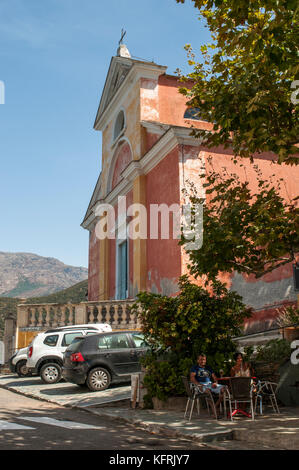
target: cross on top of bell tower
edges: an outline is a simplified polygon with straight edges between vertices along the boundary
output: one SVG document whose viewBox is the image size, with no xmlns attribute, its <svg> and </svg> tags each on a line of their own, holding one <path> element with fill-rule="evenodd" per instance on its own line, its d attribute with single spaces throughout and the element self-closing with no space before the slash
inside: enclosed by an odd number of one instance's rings
<svg viewBox="0 0 299 470">
<path fill-rule="evenodd" d="M 121 37 L 119 41 L 119 46 L 117 52 L 117 56 L 131 58 L 131 55 L 125 44 L 124 45 L 123 40 L 126 34 L 126 32 L 122 27 L 121 33 Z"/>
<path fill-rule="evenodd" d="M 127 32 L 123 30 L 123 29 L 122 27 L 121 33 L 121 37 L 119 41 L 119 45 L 123 44 L 123 38 L 125 37 L 126 33 Z"/>
</svg>

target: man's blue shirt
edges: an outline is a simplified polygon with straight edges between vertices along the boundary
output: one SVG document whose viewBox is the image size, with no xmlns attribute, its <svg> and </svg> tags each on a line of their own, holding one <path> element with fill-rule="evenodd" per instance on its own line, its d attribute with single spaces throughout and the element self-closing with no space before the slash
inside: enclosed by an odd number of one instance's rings
<svg viewBox="0 0 299 470">
<path fill-rule="evenodd" d="M 197 382 L 201 383 L 205 383 L 212 382 L 212 375 L 214 372 L 209 366 L 201 367 L 198 365 L 196 365 L 192 367 L 190 371 L 191 373 L 195 373 L 195 378 Z"/>
</svg>

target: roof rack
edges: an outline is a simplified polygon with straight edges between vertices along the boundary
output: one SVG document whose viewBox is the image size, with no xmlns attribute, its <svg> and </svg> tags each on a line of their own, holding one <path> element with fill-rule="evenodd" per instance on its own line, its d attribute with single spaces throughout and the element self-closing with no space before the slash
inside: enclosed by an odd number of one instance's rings
<svg viewBox="0 0 299 470">
<path fill-rule="evenodd" d="M 90 326 L 84 326 L 76 325 L 74 326 L 67 326 L 63 327 L 51 328 L 45 331 L 44 333 L 50 333 L 64 331 L 80 329 L 81 330 L 92 330 L 101 332 L 96 327 Z"/>
</svg>

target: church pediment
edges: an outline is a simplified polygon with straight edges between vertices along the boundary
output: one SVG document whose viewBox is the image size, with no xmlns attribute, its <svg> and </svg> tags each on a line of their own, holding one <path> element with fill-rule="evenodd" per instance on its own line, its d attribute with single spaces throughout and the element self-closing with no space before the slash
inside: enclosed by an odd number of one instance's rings
<svg viewBox="0 0 299 470">
<path fill-rule="evenodd" d="M 111 61 L 109 69 L 103 91 L 95 122 L 95 124 L 98 122 L 104 112 L 116 93 L 123 83 L 130 70 L 133 65 L 134 61 L 129 58 L 125 57 L 113 57 Z"/>
</svg>

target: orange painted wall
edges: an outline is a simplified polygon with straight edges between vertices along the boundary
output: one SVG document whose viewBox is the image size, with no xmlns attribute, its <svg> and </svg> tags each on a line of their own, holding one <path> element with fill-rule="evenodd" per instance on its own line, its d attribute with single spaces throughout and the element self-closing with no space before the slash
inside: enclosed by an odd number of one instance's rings
<svg viewBox="0 0 299 470">
<path fill-rule="evenodd" d="M 273 155 L 264 155 L 256 156 L 254 163 L 262 173 L 263 178 L 267 181 L 271 181 L 271 176 L 275 174 L 273 182 L 277 181 L 282 177 L 287 185 L 282 184 L 280 193 L 283 198 L 287 201 L 296 197 L 299 195 L 299 168 L 293 167 L 289 165 L 279 165 L 272 162 Z M 242 160 L 241 163 L 234 164 L 231 158 L 233 154 L 228 149 L 225 154 L 219 151 L 206 149 L 206 158 L 212 155 L 212 163 L 207 162 L 206 167 L 208 172 L 214 171 L 223 172 L 223 167 L 225 167 L 229 173 L 234 173 L 238 175 L 242 181 L 248 181 L 253 192 L 258 191 L 258 181 L 253 166 L 249 160 Z M 264 276 L 262 280 L 267 283 L 288 278 L 292 276 L 292 265 L 288 264 Z M 247 282 L 253 283 L 258 282 L 253 275 L 243 275 Z"/>
<path fill-rule="evenodd" d="M 212 129 L 212 124 L 202 121 L 196 120 L 184 119 L 184 114 L 188 106 L 186 104 L 187 101 L 185 96 L 179 93 L 179 88 L 185 86 L 183 87 L 192 88 L 192 83 L 182 83 L 176 77 L 168 75 L 163 75 L 159 77 L 158 85 L 159 83 L 159 118 L 160 122 L 177 126 L 193 127 L 203 129 Z"/>
<path fill-rule="evenodd" d="M 118 150 L 116 157 L 112 180 L 112 184 L 111 189 L 112 189 L 119 183 L 122 178 L 121 179 L 121 174 L 128 165 L 132 160 L 132 155 L 130 147 L 128 143 L 124 142 L 120 147 Z"/>
<path fill-rule="evenodd" d="M 179 173 L 178 156 L 178 149 L 176 148 L 161 161 L 152 171 L 147 174 L 146 189 L 148 220 L 147 260 L 147 290 L 157 292 L 162 292 L 165 294 L 173 294 L 177 292 L 177 288 L 176 284 L 181 273 L 181 265 L 180 248 L 176 239 L 165 240 L 159 239 L 155 240 L 151 240 L 149 236 L 150 222 L 150 204 L 165 204 L 170 205 L 180 203 Z M 172 219 L 170 216 L 170 234 L 172 234 Z"/>
<path fill-rule="evenodd" d="M 223 273 L 219 276 L 221 280 L 227 284 L 228 288 L 235 290 L 242 296 L 245 303 L 253 308 L 256 312 L 246 325 L 248 331 L 260 330 L 267 326 L 271 326 L 278 314 L 277 308 L 281 305 L 293 303 L 296 303 L 296 294 L 293 289 L 293 283 L 292 262 L 275 270 L 257 280 L 254 276 Z M 206 161 L 206 172 L 216 171 L 222 173 L 226 170 L 229 173 L 234 173 L 238 175 L 242 181 L 248 180 L 253 191 L 258 191 L 258 182 L 253 166 L 249 160 L 241 160 L 241 163 L 234 164 L 232 160 L 232 153 L 230 149 L 208 149 L 201 146 L 199 156 Z M 299 195 L 299 168 L 286 165 L 278 165 L 272 162 L 273 155 L 257 155 L 253 164 L 258 165 L 264 179 L 268 182 L 274 173 L 273 183 L 282 177 L 286 183 L 281 185 L 281 196 L 288 200 L 293 198 Z M 189 156 L 187 166 L 185 164 L 185 173 L 192 177 L 192 180 L 198 184 L 198 189 L 202 185 L 202 181 L 192 169 L 192 165 L 196 166 L 196 161 L 192 159 L 192 152 L 188 152 Z M 183 251 L 182 262 L 183 270 L 187 263 L 187 257 Z M 207 196 L 207 201 L 211 200 L 211 196 Z M 202 249 L 204 249 L 204 238 L 203 245 Z M 202 283 L 199 279 L 198 284 Z"/>
</svg>

